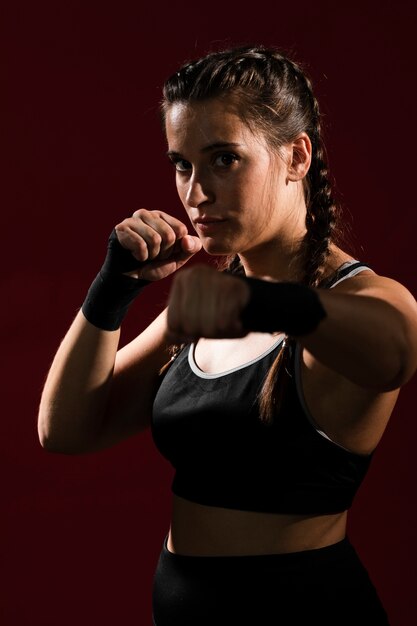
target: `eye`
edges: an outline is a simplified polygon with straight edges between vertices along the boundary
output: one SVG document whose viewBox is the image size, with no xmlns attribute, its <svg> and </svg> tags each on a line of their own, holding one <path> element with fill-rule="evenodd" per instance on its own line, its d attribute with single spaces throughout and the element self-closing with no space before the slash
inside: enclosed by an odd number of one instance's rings
<svg viewBox="0 0 417 626">
<path fill-rule="evenodd" d="M 176 157 L 178 158 L 172 158 L 170 159 L 172 164 L 178 172 L 183 172 L 188 171 L 192 167 L 190 163 L 187 161 L 183 159 Z"/>
<path fill-rule="evenodd" d="M 222 168 L 226 168 L 231 166 L 231 165 L 239 160 L 239 158 L 236 154 L 230 153 L 223 153 L 216 155 L 214 158 L 214 164 Z"/>
</svg>

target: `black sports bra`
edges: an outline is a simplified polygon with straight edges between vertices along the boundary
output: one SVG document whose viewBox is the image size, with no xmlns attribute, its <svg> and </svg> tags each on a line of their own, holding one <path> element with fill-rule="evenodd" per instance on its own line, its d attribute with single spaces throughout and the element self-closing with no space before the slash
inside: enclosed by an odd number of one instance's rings
<svg viewBox="0 0 417 626">
<path fill-rule="evenodd" d="M 156 395 L 151 426 L 153 439 L 160 452 L 176 469 L 171 489 L 176 495 L 201 504 L 241 510 L 295 514 L 328 514 L 342 511 L 349 508 L 370 464 L 372 455 L 360 455 L 349 451 L 332 441 L 315 426 L 303 399 L 300 375 L 300 350 L 298 345 L 291 357 L 292 376 L 284 397 L 283 406 L 270 427 L 260 422 L 257 398 L 266 375 L 281 347 L 282 338 L 278 338 L 276 343 L 264 353 L 250 362 L 220 374 L 207 374 L 198 369 L 193 356 L 194 344 L 187 346 L 173 362 L 164 378 Z M 331 287 L 369 267 L 357 262 L 349 262 L 340 269 L 326 287 Z"/>
</svg>

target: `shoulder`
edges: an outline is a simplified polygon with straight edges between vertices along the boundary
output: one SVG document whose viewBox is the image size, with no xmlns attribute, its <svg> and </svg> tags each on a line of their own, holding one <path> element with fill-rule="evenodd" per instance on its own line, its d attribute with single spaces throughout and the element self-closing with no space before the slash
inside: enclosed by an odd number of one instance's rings
<svg viewBox="0 0 417 626">
<path fill-rule="evenodd" d="M 403 284 L 389 277 L 381 276 L 370 270 L 366 270 L 350 278 L 344 280 L 330 289 L 319 289 L 318 293 L 321 301 L 330 319 L 339 318 L 350 328 L 361 328 L 365 333 L 361 341 L 366 342 L 367 338 L 375 337 L 376 332 L 384 334 L 386 340 L 385 347 L 391 355 L 394 345 L 399 349 L 403 357 L 409 365 L 406 370 L 413 373 L 417 365 L 417 304 L 413 295 Z M 380 344 L 382 351 L 384 343 Z"/>
<path fill-rule="evenodd" d="M 378 298 L 387 301 L 391 304 L 399 304 L 408 308 L 417 316 L 417 303 L 412 293 L 401 283 L 389 277 L 379 275 L 371 269 L 364 269 L 364 270 L 337 283 L 331 290 L 333 292 Z"/>
<path fill-rule="evenodd" d="M 327 276 L 324 282 L 324 287 L 331 287 L 330 292 L 337 293 L 352 294 L 379 298 L 385 300 L 402 302 L 413 309 L 417 315 L 416 301 L 409 289 L 399 282 L 389 277 L 380 275 L 370 266 L 366 263 L 351 256 L 336 246 L 332 246 L 328 261 Z M 326 284 L 328 279 L 331 284 Z M 339 281 L 339 274 L 341 278 Z"/>
</svg>

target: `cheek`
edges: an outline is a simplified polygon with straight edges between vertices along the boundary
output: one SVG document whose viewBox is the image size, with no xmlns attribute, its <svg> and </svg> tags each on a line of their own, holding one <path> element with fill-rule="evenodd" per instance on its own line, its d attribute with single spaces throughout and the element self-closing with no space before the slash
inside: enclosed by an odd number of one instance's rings
<svg viewBox="0 0 417 626">
<path fill-rule="evenodd" d="M 186 185 L 180 182 L 176 181 L 176 187 L 178 196 L 183 205 L 186 210 L 186 200 L 187 190 Z"/>
<path fill-rule="evenodd" d="M 257 222 L 265 216 L 268 212 L 267 197 L 265 193 L 262 178 L 258 178 L 256 182 L 252 181 L 243 181 L 241 185 L 237 188 L 235 197 L 237 198 L 240 207 L 246 218 L 254 222 Z"/>
<path fill-rule="evenodd" d="M 265 186 L 265 172 L 251 169 L 253 170 L 244 172 L 235 180 L 235 188 L 240 197 L 245 198 L 250 202 L 252 199 L 258 202 L 262 197 Z"/>
</svg>

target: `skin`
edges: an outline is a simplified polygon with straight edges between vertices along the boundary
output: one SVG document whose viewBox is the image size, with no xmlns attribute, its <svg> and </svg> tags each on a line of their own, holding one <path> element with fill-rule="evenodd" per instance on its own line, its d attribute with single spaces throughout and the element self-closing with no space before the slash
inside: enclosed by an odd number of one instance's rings
<svg viewBox="0 0 417 626">
<path fill-rule="evenodd" d="M 311 143 L 305 132 L 283 147 L 279 156 L 271 152 L 265 137 L 251 132 L 228 103 L 213 100 L 191 105 L 175 104 L 167 111 L 166 130 L 169 154 L 174 163 L 179 197 L 197 235 L 190 235 L 186 224 L 164 212 L 141 209 L 115 227 L 120 241 L 144 265 L 131 275 L 156 281 L 178 270 L 203 246 L 208 254 L 238 254 L 247 274 L 274 281 L 302 279 L 302 270 L 296 254 L 305 230 L 306 207 L 301 183 L 311 165 Z M 118 351 L 119 331 L 103 331 L 93 327 L 79 312 L 57 352 L 42 394 L 38 425 L 40 441 L 46 449 L 74 455 L 108 447 L 149 427 L 153 401 L 159 382 L 158 371 L 166 361 L 166 347 L 173 341 L 196 340 L 196 363 L 204 372 L 217 373 L 243 364 L 262 353 L 276 341 L 276 334 L 244 332 L 238 316 L 250 297 L 244 282 L 203 265 L 194 265 L 175 274 L 167 308 L 142 334 Z M 319 427 L 336 442 L 359 454 L 369 454 L 379 442 L 394 407 L 399 388 L 411 378 L 417 366 L 417 306 L 411 294 L 399 283 L 366 271 L 328 291 L 318 292 L 327 315 L 315 331 L 298 339 L 302 347 L 302 384 L 307 404 Z M 168 550 L 186 555 L 225 555 L 278 553 L 322 547 L 340 540 L 346 533 L 346 514 L 308 516 L 257 513 L 203 506 L 174 496 Z M 351 257 L 333 245 L 324 271 L 327 276 Z"/>
</svg>

